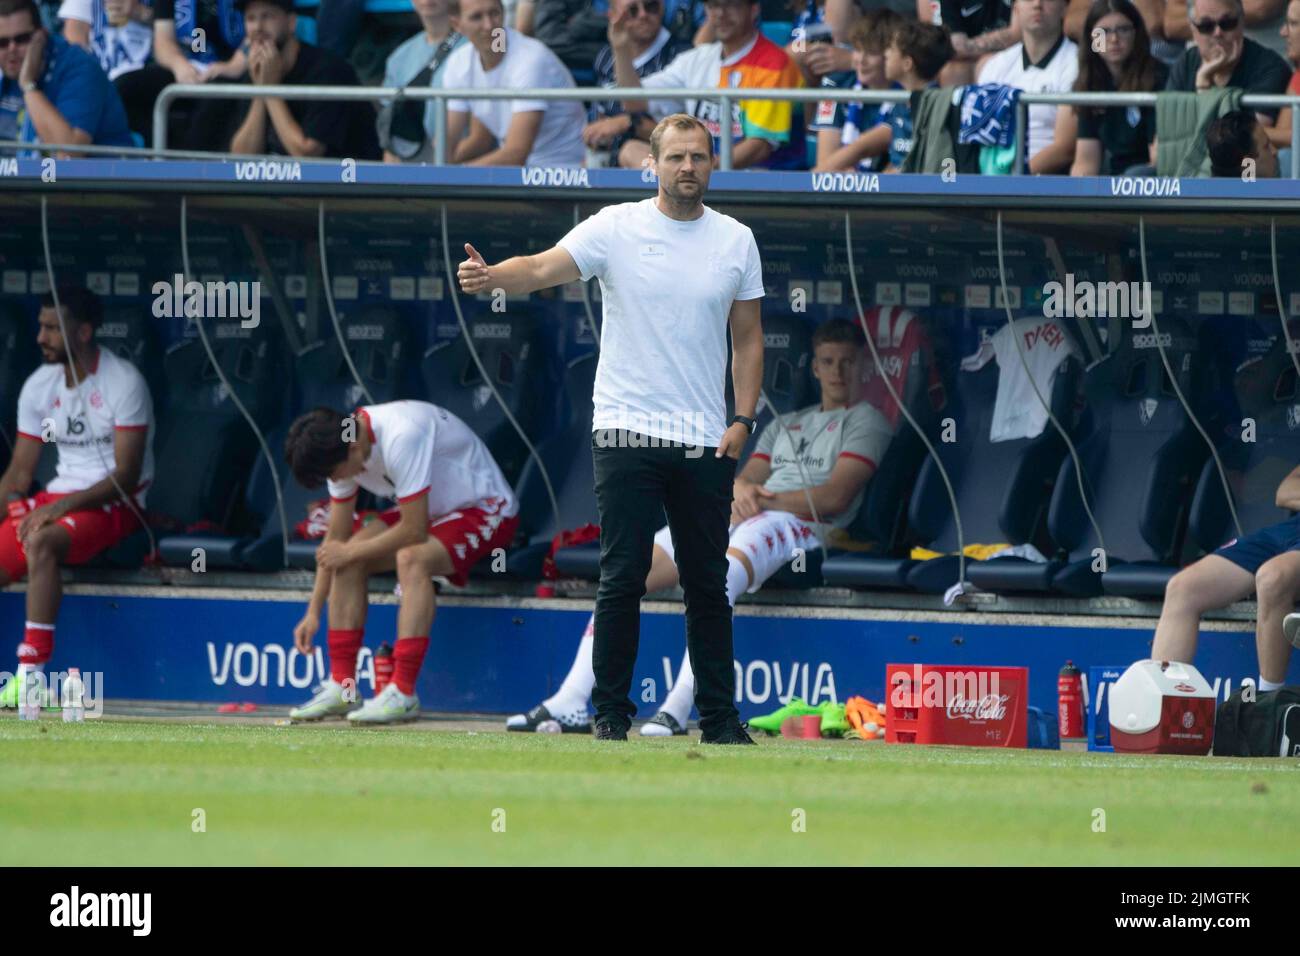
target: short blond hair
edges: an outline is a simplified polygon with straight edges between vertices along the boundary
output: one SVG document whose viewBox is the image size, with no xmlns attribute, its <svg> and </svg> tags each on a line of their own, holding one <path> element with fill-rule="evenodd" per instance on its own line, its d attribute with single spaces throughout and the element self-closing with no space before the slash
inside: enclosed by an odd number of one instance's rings
<svg viewBox="0 0 1300 956">
<path fill-rule="evenodd" d="M 659 156 L 661 143 L 663 136 L 668 129 L 675 129 L 681 131 L 699 130 L 703 132 L 708 143 L 710 157 L 712 157 L 713 139 L 708 129 L 702 121 L 695 117 L 684 113 L 676 113 L 668 116 L 659 121 L 649 138 L 651 155 L 657 160 Z"/>
</svg>

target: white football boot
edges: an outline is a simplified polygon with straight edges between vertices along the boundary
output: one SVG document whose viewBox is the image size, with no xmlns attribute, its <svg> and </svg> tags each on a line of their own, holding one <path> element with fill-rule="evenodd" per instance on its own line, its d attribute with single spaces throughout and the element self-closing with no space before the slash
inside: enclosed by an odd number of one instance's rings
<svg viewBox="0 0 1300 956">
<path fill-rule="evenodd" d="M 379 695 L 366 701 L 361 708 L 351 712 L 347 715 L 348 722 L 354 726 L 387 724 L 414 720 L 418 718 L 420 705 L 417 695 L 405 695 L 397 687 L 395 683 L 390 682 Z"/>
<path fill-rule="evenodd" d="M 356 705 L 356 692 L 354 687 L 351 691 L 351 700 L 345 694 L 345 689 L 343 685 L 329 678 L 315 688 L 313 697 L 304 705 L 291 709 L 289 716 L 291 721 L 302 722 L 319 720 L 329 717 L 341 717 L 348 714 Z"/>
</svg>

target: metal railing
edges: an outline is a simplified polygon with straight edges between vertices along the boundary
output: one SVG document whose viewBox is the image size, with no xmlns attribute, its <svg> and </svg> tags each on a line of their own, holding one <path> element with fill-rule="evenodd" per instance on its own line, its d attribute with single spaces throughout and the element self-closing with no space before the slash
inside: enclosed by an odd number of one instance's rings
<svg viewBox="0 0 1300 956">
<path fill-rule="evenodd" d="M 435 102 L 433 135 L 434 165 L 447 165 L 447 100 L 471 100 L 532 99 L 570 101 L 706 100 L 719 103 L 719 116 L 730 116 L 733 101 L 757 99 L 792 102 L 906 103 L 911 94 L 903 90 L 782 89 L 658 88 L 570 88 L 515 90 L 468 89 L 225 84 L 173 84 L 164 88 L 156 99 L 153 117 L 153 140 L 155 152 L 167 149 L 167 118 L 172 102 L 178 99 L 252 99 L 268 95 L 295 101 L 379 102 L 389 100 L 431 100 Z M 1035 105 L 1116 106 L 1155 107 L 1157 92 L 1107 92 L 1023 93 L 1019 97 L 1015 123 L 1017 154 L 1016 172 L 1023 172 L 1025 138 L 1028 134 L 1028 107 Z M 1241 105 L 1257 110 L 1300 106 L 1299 95 L 1267 94 L 1245 94 Z M 1300 178 L 1300 122 L 1293 122 L 1291 132 L 1291 178 Z M 719 138 L 719 169 L 732 169 L 732 138 L 724 135 Z"/>
</svg>

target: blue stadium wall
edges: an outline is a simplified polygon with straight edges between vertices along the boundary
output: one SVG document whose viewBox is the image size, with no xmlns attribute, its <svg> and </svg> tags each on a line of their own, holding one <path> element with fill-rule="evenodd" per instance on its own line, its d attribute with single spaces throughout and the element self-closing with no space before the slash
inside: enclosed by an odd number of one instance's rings
<svg viewBox="0 0 1300 956">
<path fill-rule="evenodd" d="M 1057 672 L 1068 658 L 1081 666 L 1122 666 L 1148 655 L 1155 621 L 1123 618 L 1036 615 L 1033 624 L 1013 615 L 808 608 L 741 607 L 734 622 L 738 704 L 744 717 L 769 712 L 793 693 L 814 701 L 860 694 L 879 701 L 884 696 L 886 663 L 1028 666 L 1031 705 L 1055 711 Z M 298 704 L 327 672 L 322 650 L 305 659 L 292 650 L 291 630 L 301 616 L 306 596 L 270 591 L 214 596 L 197 589 L 174 589 L 180 596 L 148 594 L 69 594 L 65 599 L 57 631 L 56 667 L 103 673 L 107 699 Z M 417 690 L 426 711 L 510 713 L 526 709 L 557 689 L 569 667 L 592 607 L 589 600 L 444 599 Z M 685 652 L 681 605 L 657 604 L 642 617 L 641 643 L 633 687 L 636 700 L 648 688 L 661 700 Z M 1238 622 L 1202 634 L 1196 665 L 1222 696 L 1245 677 L 1257 677 L 1253 629 Z M 360 670 L 362 688 L 371 691 L 370 651 L 395 634 L 396 604 L 372 604 Z M 0 592 L 0 634 L 21 634 L 23 595 Z M 1300 662 L 1292 662 L 1289 683 L 1300 684 Z M 642 717 L 654 713 L 653 704 L 638 704 Z"/>
</svg>

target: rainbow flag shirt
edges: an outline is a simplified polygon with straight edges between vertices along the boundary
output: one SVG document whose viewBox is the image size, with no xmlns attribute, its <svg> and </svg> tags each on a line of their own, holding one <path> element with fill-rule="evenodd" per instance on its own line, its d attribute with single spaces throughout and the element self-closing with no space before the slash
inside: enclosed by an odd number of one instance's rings
<svg viewBox="0 0 1300 956">
<path fill-rule="evenodd" d="M 777 89 L 798 88 L 804 86 L 801 72 L 783 49 L 759 33 L 751 43 L 724 60 L 720 42 L 705 44 L 680 54 L 663 70 L 641 79 L 646 88 L 680 88 Z M 793 102 L 755 99 L 732 100 L 731 133 L 733 143 L 749 138 L 761 138 L 771 142 L 775 148 L 764 166 L 775 169 L 802 168 L 804 147 L 802 108 Z M 698 117 L 713 134 L 715 153 L 719 148 L 723 127 L 717 101 L 688 100 L 684 105 L 677 103 L 674 108 Z"/>
</svg>

